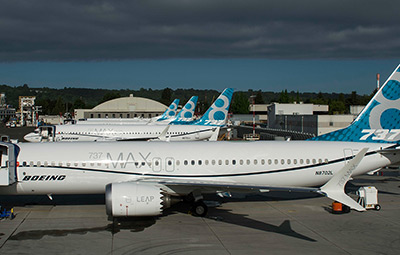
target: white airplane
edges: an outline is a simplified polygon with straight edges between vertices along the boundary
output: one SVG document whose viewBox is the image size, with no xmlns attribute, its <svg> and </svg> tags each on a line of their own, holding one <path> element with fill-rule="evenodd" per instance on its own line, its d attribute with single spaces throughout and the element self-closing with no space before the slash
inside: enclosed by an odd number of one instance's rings
<svg viewBox="0 0 400 255">
<path fill-rule="evenodd" d="M 358 211 L 366 210 L 344 192 L 344 187 L 350 177 L 364 174 L 400 161 L 399 145 L 400 139 L 400 98 L 400 64 L 394 72 L 352 124 L 348 127 L 308 141 L 281 141 L 229 142 L 203 143 L 196 142 L 180 143 L 151 142 L 101 143 L 27 143 L 17 144 L 1 143 L 0 193 L 33 195 L 78 194 L 105 193 L 107 214 L 111 216 L 150 216 L 159 215 L 178 198 L 185 197 L 193 199 L 193 214 L 204 216 L 207 212 L 207 207 L 202 200 L 203 193 L 249 192 L 262 192 L 268 190 L 277 190 L 315 192 L 340 202 Z"/>
<path fill-rule="evenodd" d="M 77 141 L 81 142 L 86 141 L 137 141 L 141 140 L 145 141 L 150 140 L 185 141 L 196 140 L 207 140 L 216 141 L 220 130 L 220 127 L 226 125 L 228 115 L 228 111 L 233 93 L 233 89 L 227 88 L 221 94 L 213 104 L 203 116 L 203 117 L 196 121 L 186 121 L 185 117 L 192 116 L 191 112 L 195 107 L 194 101 L 198 97 L 193 97 L 185 106 L 183 112 L 181 111 L 173 122 L 174 125 L 168 125 L 172 120 L 158 122 L 154 125 L 146 124 L 138 125 L 140 124 L 100 124 L 94 125 L 90 124 L 72 125 L 63 125 L 41 126 L 34 131 L 24 136 L 25 140 L 31 142 L 66 142 Z"/>
</svg>

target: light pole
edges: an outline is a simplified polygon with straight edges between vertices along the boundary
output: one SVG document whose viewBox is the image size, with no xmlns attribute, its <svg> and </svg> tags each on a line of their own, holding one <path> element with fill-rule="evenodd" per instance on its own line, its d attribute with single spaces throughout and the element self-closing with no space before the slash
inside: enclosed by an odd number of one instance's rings
<svg viewBox="0 0 400 255">
<path fill-rule="evenodd" d="M 255 102 L 255 97 L 257 96 L 253 95 L 249 97 L 252 99 L 253 118 L 253 139 L 255 136 L 255 104 L 254 106 Z"/>
</svg>

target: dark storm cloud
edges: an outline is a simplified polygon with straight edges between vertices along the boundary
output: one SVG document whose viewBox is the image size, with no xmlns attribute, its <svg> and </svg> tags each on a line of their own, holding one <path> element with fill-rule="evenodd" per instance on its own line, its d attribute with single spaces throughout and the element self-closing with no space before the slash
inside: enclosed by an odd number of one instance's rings
<svg viewBox="0 0 400 255">
<path fill-rule="evenodd" d="M 400 56 L 400 30 L 398 14 L 400 7 L 400 1 L 376 1 L 368 0 L 346 1 L 339 0 L 267 1 L 204 0 L 136 1 L 79 1 L 25 0 L 6 1 L 0 0 L 0 61 L 54 60 L 58 61 L 87 60 L 116 60 L 146 58 L 232 58 L 240 57 L 259 58 L 304 59 L 316 58 L 331 59 L 394 58 Z"/>
</svg>

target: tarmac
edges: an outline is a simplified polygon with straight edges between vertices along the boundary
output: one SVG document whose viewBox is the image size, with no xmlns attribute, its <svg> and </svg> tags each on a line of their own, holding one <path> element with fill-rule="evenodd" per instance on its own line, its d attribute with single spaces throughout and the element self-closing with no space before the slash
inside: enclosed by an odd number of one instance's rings
<svg viewBox="0 0 400 255">
<path fill-rule="evenodd" d="M 179 204 L 167 210 L 160 217 L 108 219 L 105 211 L 104 195 L 72 196 L 54 196 L 53 202 L 45 196 L 0 196 L 2 206 L 13 206 L 16 216 L 13 220 L 7 219 L 0 220 L 0 254 L 208 254 L 367 254 L 399 254 L 400 244 L 400 224 L 399 220 L 400 202 L 400 183 L 399 170 L 388 170 L 377 176 L 362 176 L 348 183 L 346 190 L 354 199 L 356 190 L 361 186 L 376 186 L 379 191 L 379 203 L 382 207 L 381 211 L 370 210 L 362 213 L 354 211 L 346 214 L 331 214 L 331 200 L 324 197 L 312 197 L 297 193 L 270 192 L 263 196 L 254 195 L 239 199 L 231 198 L 207 197 L 206 200 L 217 201 L 210 204 L 208 216 L 204 218 L 196 217 L 188 214 L 188 205 Z"/>
</svg>

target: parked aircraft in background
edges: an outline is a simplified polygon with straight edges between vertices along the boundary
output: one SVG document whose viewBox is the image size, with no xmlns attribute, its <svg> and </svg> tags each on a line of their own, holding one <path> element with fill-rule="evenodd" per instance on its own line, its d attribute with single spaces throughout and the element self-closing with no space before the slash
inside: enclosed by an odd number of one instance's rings
<svg viewBox="0 0 400 255">
<path fill-rule="evenodd" d="M 400 102 L 400 64 L 394 72 L 352 124 L 347 128 L 316 138 L 311 141 L 280 141 L 234 142 L 200 143 L 196 142 L 181 143 L 141 142 L 111 143 L 30 143 L 16 144 L 0 143 L 1 155 L 0 194 L 30 194 L 34 195 L 106 193 L 106 211 L 111 216 L 147 216 L 158 215 L 175 201 L 185 197 L 193 203 L 193 213 L 202 216 L 206 214 L 208 208 L 202 200 L 203 193 L 256 192 L 271 190 L 302 191 L 319 193 L 359 211 L 366 210 L 362 206 L 345 194 L 344 187 L 350 177 L 360 175 L 396 163 L 400 161 L 399 145 L 400 139 Z"/>
<path fill-rule="evenodd" d="M 120 141 L 157 140 L 182 141 L 195 140 L 217 140 L 220 128 L 226 124 L 228 115 L 228 111 L 233 93 L 233 89 L 227 88 L 222 93 L 204 115 L 199 120 L 191 122 L 185 122 L 182 115 L 178 115 L 178 119 L 175 120 L 176 125 L 167 125 L 168 121 L 163 124 L 141 124 L 127 124 L 123 125 L 117 124 L 77 125 L 69 125 L 41 126 L 33 132 L 25 135 L 24 140 L 31 142 L 41 142 L 54 141 L 58 142 L 83 141 Z M 192 98 L 193 100 L 188 102 L 192 108 L 186 107 L 187 111 L 183 112 L 183 116 L 190 109 L 194 110 L 194 101 L 198 98 Z"/>
</svg>

